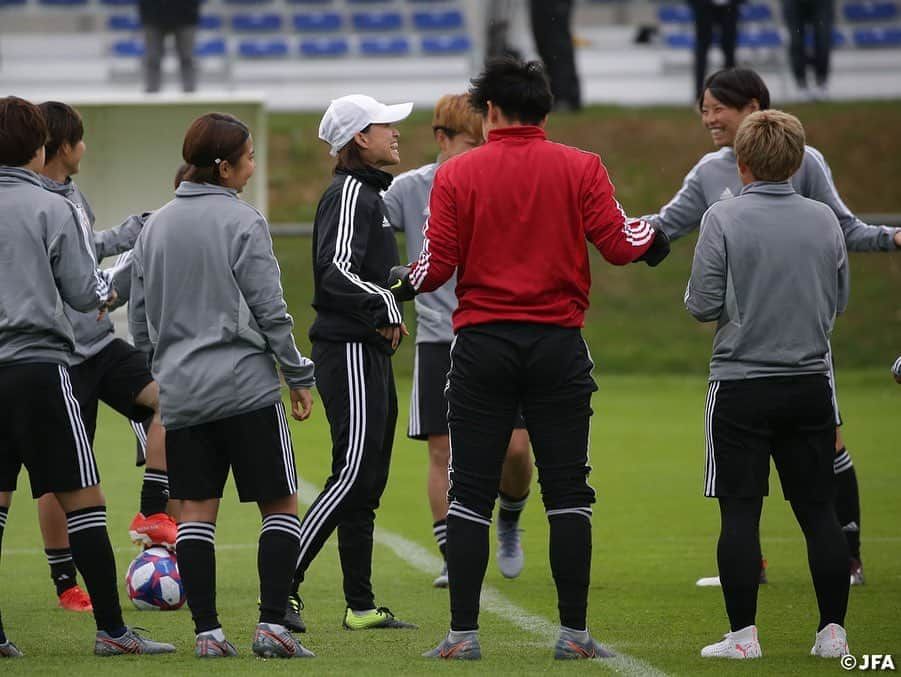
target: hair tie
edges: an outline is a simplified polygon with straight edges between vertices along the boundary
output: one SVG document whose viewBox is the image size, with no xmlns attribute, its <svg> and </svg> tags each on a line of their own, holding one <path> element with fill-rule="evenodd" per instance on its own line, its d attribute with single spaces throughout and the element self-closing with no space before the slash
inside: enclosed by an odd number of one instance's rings
<svg viewBox="0 0 901 677">
<path fill-rule="evenodd" d="M 220 158 L 216 158 L 214 161 L 215 166 L 216 165 L 219 165 L 221 163 L 221 159 Z"/>
</svg>

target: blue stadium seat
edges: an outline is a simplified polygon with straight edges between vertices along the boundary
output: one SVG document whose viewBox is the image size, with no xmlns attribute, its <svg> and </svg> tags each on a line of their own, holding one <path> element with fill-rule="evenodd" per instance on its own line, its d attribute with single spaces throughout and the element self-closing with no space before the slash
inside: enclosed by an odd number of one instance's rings
<svg viewBox="0 0 901 677">
<path fill-rule="evenodd" d="M 0 0 L 0 8 L 14 6 L 21 6 L 26 4 L 26 0 Z"/>
<path fill-rule="evenodd" d="M 240 13 L 232 16 L 231 23 L 232 29 L 236 31 L 257 32 L 271 32 L 281 30 L 283 23 L 282 17 L 278 14 L 270 13 L 257 14 L 245 13 Z"/>
<path fill-rule="evenodd" d="M 660 22 L 665 24 L 672 23 L 682 24 L 687 23 L 693 23 L 693 12 L 689 7 L 681 5 L 665 5 L 658 8 L 658 18 Z"/>
<path fill-rule="evenodd" d="M 103 5 L 119 7 L 130 6 L 137 6 L 138 2 L 137 0 L 100 0 Z"/>
<path fill-rule="evenodd" d="M 342 56 L 348 53 L 349 49 L 348 41 L 344 38 L 319 38 L 315 39 L 305 39 L 300 42 L 300 52 L 303 56 L 316 57 L 333 57 Z"/>
<path fill-rule="evenodd" d="M 422 11 L 413 13 L 413 23 L 416 29 L 421 30 L 457 30 L 463 27 L 464 21 L 462 13 L 456 10 L 440 11 L 428 12 Z"/>
<path fill-rule="evenodd" d="M 246 58 L 279 58 L 287 56 L 289 52 L 288 45 L 286 41 L 282 39 L 270 39 L 266 40 L 244 40 L 239 43 L 238 50 L 239 55 Z"/>
<path fill-rule="evenodd" d="M 87 6 L 87 0 L 39 0 L 40 4 L 58 7 L 72 7 Z"/>
<path fill-rule="evenodd" d="M 342 27 L 342 15 L 336 12 L 312 12 L 308 13 L 295 14 L 293 18 L 293 23 L 294 27 L 297 31 L 308 32 L 324 32 L 340 30 Z"/>
<path fill-rule="evenodd" d="M 897 47 L 901 46 L 901 28 L 893 27 L 888 28 L 870 28 L 856 29 L 854 32 L 854 42 L 859 47 L 866 48 Z"/>
<path fill-rule="evenodd" d="M 329 5 L 333 3 L 333 0 L 286 0 L 290 4 L 318 5 Z"/>
<path fill-rule="evenodd" d="M 269 3 L 272 0 L 223 0 L 226 4 L 235 5 L 260 5 Z"/>
<path fill-rule="evenodd" d="M 393 0 L 346 0 L 351 4 L 381 4 L 393 2 Z"/>
<path fill-rule="evenodd" d="M 406 37 L 368 37 L 360 41 L 360 50 L 363 55 L 385 56 L 400 56 L 408 54 L 410 50 L 410 44 Z"/>
<path fill-rule="evenodd" d="M 421 43 L 421 49 L 424 54 L 433 55 L 456 54 L 464 53 L 470 50 L 472 45 L 470 38 L 465 35 L 451 35 L 447 36 L 423 36 Z"/>
<path fill-rule="evenodd" d="M 107 29 L 112 30 L 135 31 L 141 29 L 141 23 L 140 18 L 136 15 L 109 15 L 107 22 Z"/>
<path fill-rule="evenodd" d="M 844 15 L 847 21 L 882 21 L 894 19 L 898 16 L 898 7 L 895 1 L 877 1 L 875 2 L 849 2 L 844 5 Z"/>
<path fill-rule="evenodd" d="M 227 53 L 227 45 L 224 38 L 214 38 L 206 41 L 198 41 L 195 46 L 194 52 L 196 56 L 200 58 L 211 57 L 224 57 Z"/>
<path fill-rule="evenodd" d="M 737 46 L 751 48 L 777 48 L 783 45 L 782 37 L 778 30 L 774 29 L 764 29 L 753 32 L 740 31 L 737 40 Z"/>
<path fill-rule="evenodd" d="M 403 25 L 403 17 L 401 13 L 397 12 L 357 12 L 352 15 L 352 24 L 355 29 L 361 31 L 387 31 L 400 29 Z"/>
<path fill-rule="evenodd" d="M 114 42 L 111 47 L 112 54 L 117 57 L 130 58 L 134 58 L 143 57 L 144 53 L 144 45 L 142 41 L 133 39 L 119 40 Z"/>
<path fill-rule="evenodd" d="M 769 21 L 773 19 L 772 11 L 769 5 L 758 3 L 744 3 L 739 6 L 739 20 L 746 22 L 756 22 Z"/>
<path fill-rule="evenodd" d="M 694 47 L 695 41 L 694 35 L 685 33 L 672 33 L 664 36 L 665 43 L 668 47 L 676 49 L 690 49 Z"/>
<path fill-rule="evenodd" d="M 223 19 L 221 15 L 207 14 L 200 14 L 198 27 L 202 30 L 221 30 L 223 26 Z"/>
</svg>

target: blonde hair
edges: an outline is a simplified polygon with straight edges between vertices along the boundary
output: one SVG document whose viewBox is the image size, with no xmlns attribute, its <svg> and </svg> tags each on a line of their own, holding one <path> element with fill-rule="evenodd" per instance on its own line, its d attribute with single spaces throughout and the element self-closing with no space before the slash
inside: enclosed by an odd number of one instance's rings
<svg viewBox="0 0 901 677">
<path fill-rule="evenodd" d="M 461 133 L 470 135 L 474 141 L 480 142 L 482 138 L 482 118 L 471 106 L 469 94 L 458 94 L 456 95 L 445 95 L 440 98 L 435 106 L 432 123 L 433 132 L 442 129 L 451 138 Z"/>
<path fill-rule="evenodd" d="M 745 165 L 758 181 L 786 181 L 800 168 L 804 156 L 805 136 L 802 124 L 795 116 L 779 110 L 772 109 L 755 112 L 747 116 L 740 125 L 734 140 L 734 150 L 739 161 Z"/>
</svg>

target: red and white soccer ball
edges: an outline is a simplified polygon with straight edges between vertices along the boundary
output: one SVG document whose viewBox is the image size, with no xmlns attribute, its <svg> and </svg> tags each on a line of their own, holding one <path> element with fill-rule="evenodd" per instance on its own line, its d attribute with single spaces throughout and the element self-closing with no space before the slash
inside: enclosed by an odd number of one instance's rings
<svg viewBox="0 0 901 677">
<path fill-rule="evenodd" d="M 184 590 L 178 569 L 175 554 L 162 547 L 152 547 L 140 553 L 129 566 L 126 577 L 126 592 L 137 609 L 142 610 L 174 610 L 180 608 L 185 602 Z"/>
</svg>

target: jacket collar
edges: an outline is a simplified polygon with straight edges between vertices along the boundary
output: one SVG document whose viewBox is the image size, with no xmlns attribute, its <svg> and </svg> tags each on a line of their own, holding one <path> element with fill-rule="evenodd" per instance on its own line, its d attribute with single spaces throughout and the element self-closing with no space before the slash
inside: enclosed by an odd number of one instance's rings
<svg viewBox="0 0 901 677">
<path fill-rule="evenodd" d="M 796 193 L 789 179 L 781 182 L 756 181 L 743 187 L 740 194 L 759 193 L 773 195 L 790 195 Z"/>
<path fill-rule="evenodd" d="M 70 194 L 74 190 L 75 185 L 71 177 L 67 177 L 66 182 L 58 182 L 44 175 L 39 175 L 40 181 L 47 190 L 64 195 Z"/>
<path fill-rule="evenodd" d="M 0 181 L 11 183 L 29 183 L 43 188 L 44 184 L 42 183 L 40 175 L 24 168 L 25 167 L 0 166 Z"/>
<path fill-rule="evenodd" d="M 517 125 L 515 126 L 497 128 L 490 131 L 488 137 L 488 142 L 501 140 L 510 138 L 519 139 L 532 139 L 547 140 L 546 131 L 540 127 L 532 125 Z"/>
<path fill-rule="evenodd" d="M 196 183 L 188 181 L 182 181 L 174 193 L 178 197 L 192 197 L 206 195 L 223 195 L 237 198 L 237 192 L 235 189 L 207 183 Z"/>
<path fill-rule="evenodd" d="M 371 166 L 367 166 L 359 169 L 352 169 L 338 168 L 335 172 L 336 175 L 349 175 L 381 191 L 387 190 L 394 178 L 391 174 Z"/>
</svg>

